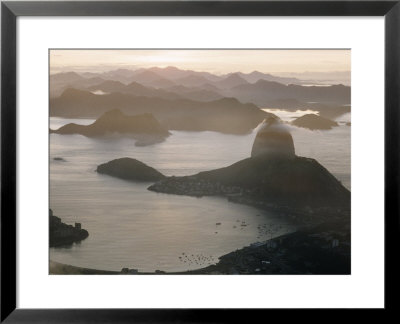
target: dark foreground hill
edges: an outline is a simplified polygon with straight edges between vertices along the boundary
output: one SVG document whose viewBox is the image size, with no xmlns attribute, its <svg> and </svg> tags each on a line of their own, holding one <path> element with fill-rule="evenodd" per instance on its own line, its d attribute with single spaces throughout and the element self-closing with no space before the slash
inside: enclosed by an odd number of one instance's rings
<svg viewBox="0 0 400 324">
<path fill-rule="evenodd" d="M 308 226 L 292 233 L 286 234 L 263 243 L 254 244 L 221 256 L 218 263 L 199 270 L 189 271 L 186 273 L 193 274 L 313 274 L 338 275 L 351 274 L 351 246 L 350 221 L 342 220 L 329 221 L 325 223 L 312 226 Z"/>
<path fill-rule="evenodd" d="M 93 123 L 89 125 L 80 125 L 73 123 L 68 124 L 63 126 L 57 130 L 51 130 L 50 133 L 63 134 L 78 134 L 90 137 L 96 137 L 115 134 L 127 134 L 139 140 L 139 145 L 143 145 L 161 141 L 171 134 L 156 120 L 152 114 L 145 114 L 129 116 L 116 109 L 105 113 Z"/>
<path fill-rule="evenodd" d="M 165 178 L 165 176 L 153 168 L 135 159 L 129 158 L 124 158 L 116 159 L 100 165 L 96 168 L 98 173 L 105 174 L 119 178 L 127 180 L 138 181 L 157 181 Z"/>
<path fill-rule="evenodd" d="M 51 208 L 49 214 L 49 243 L 50 247 L 63 246 L 71 245 L 76 242 L 79 242 L 87 238 L 89 234 L 86 230 L 81 228 L 81 224 L 76 222 L 74 226 L 63 223 L 59 217 L 53 215 Z"/>
<path fill-rule="evenodd" d="M 253 129 L 266 118 L 272 115 L 261 110 L 253 104 L 244 104 L 233 98 L 225 98 L 208 102 L 202 102 L 185 99 L 170 100 L 161 98 L 140 97 L 127 94 L 118 93 L 114 93 L 103 95 L 96 95 L 90 92 L 73 89 L 67 89 L 61 96 L 50 100 L 50 116 L 70 118 L 97 118 L 106 111 L 116 108 L 129 115 L 133 115 L 147 113 L 151 113 L 165 128 L 175 130 L 198 131 L 215 131 L 224 133 L 241 134 L 246 133 Z"/>
</svg>

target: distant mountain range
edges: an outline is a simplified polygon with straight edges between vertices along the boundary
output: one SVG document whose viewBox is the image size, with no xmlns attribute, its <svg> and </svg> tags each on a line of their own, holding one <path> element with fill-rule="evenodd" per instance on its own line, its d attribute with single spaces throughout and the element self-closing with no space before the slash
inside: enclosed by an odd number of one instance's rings
<svg viewBox="0 0 400 324">
<path fill-rule="evenodd" d="M 315 86 L 303 86 L 301 80 L 289 77 L 281 77 L 256 71 L 249 73 L 236 72 L 224 75 L 215 75 L 210 73 L 179 69 L 175 67 L 153 68 L 133 70 L 119 69 L 102 73 L 85 73 L 67 72 L 50 75 L 50 116 L 81 118 L 87 117 L 96 118 L 105 112 L 114 109 L 120 109 L 127 114 L 151 113 L 169 129 L 190 130 L 213 130 L 228 133 L 245 133 L 257 126 L 267 115 L 260 108 L 314 109 L 329 118 L 350 111 L 351 88 L 343 85 Z"/>
<path fill-rule="evenodd" d="M 260 80 L 273 81 L 278 82 L 284 84 L 303 84 L 304 81 L 301 80 L 297 78 L 291 77 L 283 77 L 271 75 L 272 74 L 263 73 L 256 71 L 254 71 L 250 73 L 244 73 L 238 72 L 234 74 L 237 74 L 248 82 L 250 83 L 254 83 Z"/>
<path fill-rule="evenodd" d="M 63 91 L 69 88 L 74 88 L 84 90 L 128 93 L 139 96 L 156 97 L 171 99 L 183 98 L 201 101 L 210 101 L 226 97 L 233 97 L 244 103 L 250 102 L 263 107 L 275 100 L 296 100 L 302 102 L 313 102 L 335 104 L 350 104 L 350 87 L 342 85 L 322 86 L 302 86 L 304 81 L 290 77 L 281 77 L 257 71 L 249 73 L 236 72 L 224 75 L 216 75 L 206 72 L 200 72 L 188 70 L 182 70 L 175 67 L 168 67 L 164 68 L 154 67 L 153 68 L 133 70 L 121 69 L 100 73 L 94 73 L 88 72 L 79 74 L 75 72 L 67 72 L 50 75 L 50 97 L 53 98 L 61 95 Z"/>
<path fill-rule="evenodd" d="M 65 72 L 51 75 L 52 81 L 62 80 L 75 81 L 80 80 L 79 76 L 87 79 L 92 78 L 99 78 L 106 80 L 118 81 L 127 84 L 135 81 L 145 85 L 156 87 L 156 83 L 160 87 L 165 87 L 173 85 L 198 86 L 207 83 L 221 85 L 225 89 L 227 82 L 229 87 L 236 86 L 245 82 L 250 83 L 254 83 L 260 80 L 275 81 L 284 84 L 301 84 L 304 82 L 297 78 L 276 76 L 266 73 L 255 71 L 248 73 L 236 72 L 223 75 L 217 75 L 207 72 L 203 72 L 188 70 L 183 70 L 171 66 L 164 68 L 154 67 L 146 69 L 144 68 L 135 70 L 125 69 L 118 69 L 101 73 L 85 72 L 79 74 L 74 72 Z"/>
<path fill-rule="evenodd" d="M 351 94 L 351 88 L 343 85 L 321 86 L 303 86 L 291 84 L 287 85 L 272 81 L 260 80 L 253 84 L 244 84 L 231 88 L 224 94 L 228 96 L 233 96 L 244 102 L 251 102 L 265 108 L 271 100 L 293 99 L 304 102 L 332 103 L 339 104 L 350 104 Z"/>
<path fill-rule="evenodd" d="M 181 98 L 179 95 L 173 92 L 169 92 L 162 89 L 156 89 L 151 87 L 147 87 L 141 84 L 134 81 L 128 84 L 127 85 L 118 81 L 107 80 L 99 84 L 91 86 L 86 89 L 93 91 L 100 90 L 105 93 L 117 93 L 115 92 L 129 94 L 138 96 L 155 97 L 163 98 L 168 99 L 177 99 Z"/>
<path fill-rule="evenodd" d="M 50 98 L 60 96 L 65 89 L 70 88 L 84 89 L 91 86 L 99 84 L 107 80 L 98 76 L 98 75 L 87 77 L 82 76 L 75 72 L 68 72 L 64 73 L 55 74 L 50 76 Z"/>
</svg>

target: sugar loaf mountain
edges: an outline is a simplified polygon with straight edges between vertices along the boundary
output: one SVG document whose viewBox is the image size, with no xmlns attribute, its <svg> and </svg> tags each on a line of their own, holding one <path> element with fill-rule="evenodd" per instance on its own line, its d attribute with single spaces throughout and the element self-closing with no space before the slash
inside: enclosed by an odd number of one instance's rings
<svg viewBox="0 0 400 324">
<path fill-rule="evenodd" d="M 287 127 L 275 118 L 268 118 L 263 124 L 254 141 L 250 157 L 223 168 L 199 173 L 191 176 L 175 177 L 167 177 L 157 182 L 147 189 L 161 193 L 196 196 L 225 196 L 232 201 L 252 205 L 263 208 L 268 208 L 304 212 L 314 210 L 325 211 L 335 213 L 343 211 L 350 212 L 350 192 L 325 168 L 314 159 L 296 156 L 292 137 Z"/>
<path fill-rule="evenodd" d="M 131 180 L 142 176 L 142 172 L 158 177 L 158 181 L 151 185 L 148 190 L 160 193 L 194 196 L 226 196 L 230 201 L 270 209 L 286 210 L 291 212 L 296 211 L 300 214 L 308 214 L 307 219 L 313 216 L 313 211 L 324 211 L 325 216 L 335 214 L 348 214 L 350 210 L 350 192 L 325 168 L 314 159 L 296 156 L 293 139 L 287 126 L 283 124 L 277 118 L 271 117 L 264 121 L 255 138 L 252 148 L 250 157 L 223 168 L 202 172 L 189 176 L 174 176 L 166 177 L 150 167 L 136 160 L 128 158 L 114 160 L 98 167 L 104 173 L 124 179 Z M 114 174 L 117 169 L 119 174 Z"/>
</svg>

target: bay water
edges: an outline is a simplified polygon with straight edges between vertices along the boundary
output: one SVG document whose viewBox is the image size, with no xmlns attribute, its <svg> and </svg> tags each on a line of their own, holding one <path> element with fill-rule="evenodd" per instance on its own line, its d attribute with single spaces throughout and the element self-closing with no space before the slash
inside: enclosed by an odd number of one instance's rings
<svg viewBox="0 0 400 324">
<path fill-rule="evenodd" d="M 194 132 L 174 131 L 164 142 L 145 147 L 137 146 L 132 138 L 89 138 L 79 135 L 50 134 L 50 207 L 56 215 L 69 225 L 79 221 L 89 233 L 89 237 L 81 242 L 68 247 L 50 248 L 50 259 L 57 262 L 88 268 L 118 271 L 125 267 L 151 272 L 156 270 L 171 271 L 182 271 L 201 268 L 219 261 L 217 257 L 256 242 L 261 242 L 276 236 L 295 230 L 294 226 L 273 213 L 248 206 L 232 203 L 221 197 L 206 197 L 198 198 L 157 193 L 146 190 L 152 184 L 127 181 L 96 173 L 96 166 L 117 158 L 128 157 L 137 159 L 167 175 L 188 175 L 229 165 L 250 156 L 251 148 L 257 129 L 246 135 L 231 135 L 212 132 Z M 342 116 L 338 126 L 328 131 L 311 131 L 295 127 L 291 128 L 297 155 L 315 158 L 345 185 L 350 189 L 350 127 L 344 124 L 350 116 Z M 51 117 L 49 127 L 56 129 L 68 123 L 89 124 L 94 120 L 84 119 L 75 120 Z M 295 114 L 291 113 L 282 119 L 290 120 Z M 64 160 L 53 160 L 60 157 Z"/>
</svg>

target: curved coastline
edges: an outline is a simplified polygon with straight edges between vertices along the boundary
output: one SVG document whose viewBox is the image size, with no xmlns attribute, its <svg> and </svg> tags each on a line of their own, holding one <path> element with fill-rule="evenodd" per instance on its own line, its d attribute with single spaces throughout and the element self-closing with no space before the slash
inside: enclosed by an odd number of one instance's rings
<svg viewBox="0 0 400 324">
<path fill-rule="evenodd" d="M 157 274 L 176 275 L 189 274 L 196 275 L 215 274 L 213 275 L 242 274 L 340 274 L 351 274 L 350 247 L 350 222 L 346 220 L 336 221 L 320 224 L 313 226 L 305 226 L 298 230 L 263 242 L 258 242 L 221 256 L 217 264 L 193 270 L 170 272 L 159 270 L 152 272 L 140 272 L 135 269 L 124 268 L 120 271 L 112 271 L 86 268 L 63 264 L 50 260 L 49 267 L 49 273 L 54 275 L 61 274 L 72 274 L 135 275 L 152 275 Z"/>
</svg>

